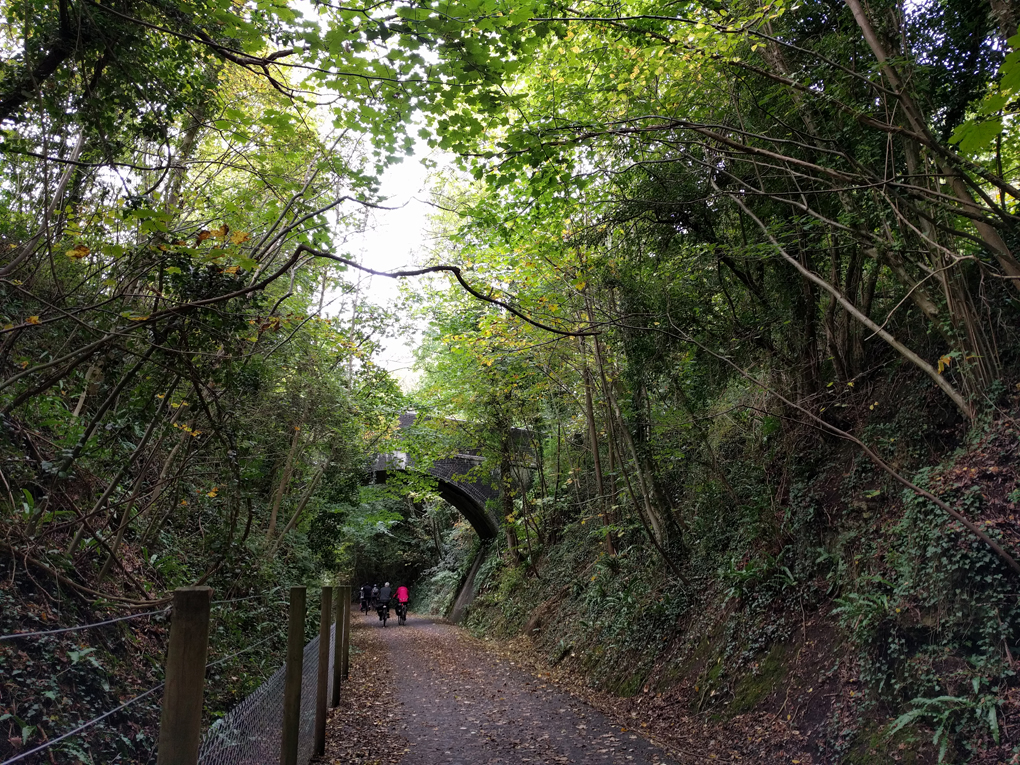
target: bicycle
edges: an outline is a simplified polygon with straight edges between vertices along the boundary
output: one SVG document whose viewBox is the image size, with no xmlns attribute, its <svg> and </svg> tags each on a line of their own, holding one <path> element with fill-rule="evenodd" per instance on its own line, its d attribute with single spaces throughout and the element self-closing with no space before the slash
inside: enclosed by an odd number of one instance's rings
<svg viewBox="0 0 1020 765">
<path fill-rule="evenodd" d="M 395 611 L 398 618 L 398 625 L 402 625 L 406 624 L 407 608 L 407 604 L 398 602 L 395 607 Z"/>
<path fill-rule="evenodd" d="M 383 628 L 387 626 L 387 622 L 390 616 L 389 611 L 389 602 L 383 602 L 378 605 L 377 609 L 379 616 L 380 622 L 381 620 L 383 624 Z"/>
</svg>

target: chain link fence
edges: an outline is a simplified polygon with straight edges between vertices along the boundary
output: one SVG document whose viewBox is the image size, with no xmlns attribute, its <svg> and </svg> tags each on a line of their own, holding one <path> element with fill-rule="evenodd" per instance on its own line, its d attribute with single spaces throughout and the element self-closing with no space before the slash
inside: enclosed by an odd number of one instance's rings
<svg viewBox="0 0 1020 765">
<path fill-rule="evenodd" d="M 204 736 L 199 755 L 199 765 L 269 765 L 280 761 L 281 747 L 285 667 L 281 667 L 270 678 L 226 715 L 211 726 Z M 298 763 L 308 763 L 312 757 L 317 684 L 319 636 L 305 646 L 303 660 Z M 329 668 L 327 675 L 327 701 L 332 695 L 334 652 L 337 625 L 333 623 L 330 633 Z"/>
</svg>

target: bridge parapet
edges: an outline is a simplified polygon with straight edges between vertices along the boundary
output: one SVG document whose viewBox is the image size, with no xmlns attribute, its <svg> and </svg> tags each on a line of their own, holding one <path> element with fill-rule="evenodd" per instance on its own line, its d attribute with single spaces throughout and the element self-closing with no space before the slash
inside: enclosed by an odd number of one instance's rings
<svg viewBox="0 0 1020 765">
<path fill-rule="evenodd" d="M 487 500 L 499 498 L 499 492 L 492 474 L 479 469 L 484 463 L 484 458 L 462 444 L 458 452 L 434 461 L 426 472 L 437 480 L 439 496 L 456 508 L 472 525 L 483 540 L 493 539 L 498 531 L 498 522 L 486 508 Z M 371 468 L 375 479 L 384 483 L 390 473 L 407 471 L 416 467 L 414 458 L 405 451 L 396 450 L 388 453 L 380 453 L 376 457 Z M 415 425 L 417 418 L 416 413 L 410 412 L 400 416 L 400 430 L 406 430 Z"/>
<path fill-rule="evenodd" d="M 439 496 L 459 510 L 472 525 L 482 540 L 495 538 L 500 524 L 486 508 L 487 500 L 500 498 L 496 469 L 485 470 L 485 459 L 469 443 L 456 444 L 456 452 L 434 461 L 426 472 L 437 479 Z M 380 482 L 385 482 L 388 474 L 415 469 L 415 461 L 406 451 L 395 450 L 377 455 L 372 466 L 373 477 Z M 400 430 L 407 430 L 417 424 L 417 413 L 408 412 L 400 416 Z M 447 419 L 436 421 L 449 431 L 458 428 L 466 428 L 466 423 Z"/>
</svg>

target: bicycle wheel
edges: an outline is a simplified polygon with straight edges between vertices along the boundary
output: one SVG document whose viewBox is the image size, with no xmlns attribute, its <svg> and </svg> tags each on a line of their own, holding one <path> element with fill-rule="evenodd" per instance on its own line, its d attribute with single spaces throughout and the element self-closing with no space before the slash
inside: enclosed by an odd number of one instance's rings
<svg viewBox="0 0 1020 765">
<path fill-rule="evenodd" d="M 388 615 L 384 614 L 382 618 L 383 626 L 386 627 L 387 625 Z"/>
</svg>

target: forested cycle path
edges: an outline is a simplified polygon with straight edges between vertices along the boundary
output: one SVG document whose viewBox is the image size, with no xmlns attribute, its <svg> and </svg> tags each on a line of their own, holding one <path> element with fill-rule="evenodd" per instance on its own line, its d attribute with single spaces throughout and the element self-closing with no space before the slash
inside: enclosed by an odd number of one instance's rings
<svg viewBox="0 0 1020 765">
<path fill-rule="evenodd" d="M 354 612 L 352 635 L 354 648 L 350 678 L 340 707 L 330 719 L 326 756 L 316 762 L 391 765 L 555 765 L 570 763 L 601 765 L 676 765 L 676 761 L 660 748 L 581 701 L 566 694 L 490 652 L 455 626 L 410 614 L 406 626 L 398 626 L 395 619 L 384 629 L 373 612 L 366 616 Z"/>
</svg>

